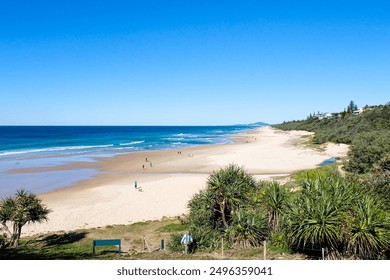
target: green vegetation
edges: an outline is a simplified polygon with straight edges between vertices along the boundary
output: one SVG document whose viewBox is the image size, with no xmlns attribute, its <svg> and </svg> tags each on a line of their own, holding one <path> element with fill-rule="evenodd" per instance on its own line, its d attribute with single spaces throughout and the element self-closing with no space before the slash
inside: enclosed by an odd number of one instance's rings
<svg viewBox="0 0 390 280">
<path fill-rule="evenodd" d="M 328 117 L 321 117 L 321 115 L 311 115 L 305 120 L 284 122 L 281 124 L 275 125 L 275 127 L 284 130 L 305 130 L 315 132 L 314 143 L 321 144 L 326 142 L 343 143 L 350 144 L 356 137 L 360 137 L 362 133 L 367 132 L 389 130 L 390 126 L 390 104 L 374 106 L 363 108 L 360 114 L 349 113 L 345 112 L 335 113 Z"/>
<path fill-rule="evenodd" d="M 189 228 L 194 237 L 196 235 L 196 247 L 199 248 L 212 250 L 221 246 L 221 240 L 224 236 L 228 246 L 237 246 L 241 247 L 256 246 L 268 235 L 265 213 L 258 211 L 256 205 L 252 200 L 253 194 L 259 189 L 258 185 L 252 176 L 248 174 L 241 168 L 234 165 L 230 165 L 225 168 L 213 173 L 209 178 L 207 182 L 207 188 L 194 196 L 189 203 L 190 214 L 188 218 Z"/>
<path fill-rule="evenodd" d="M 346 164 L 346 170 L 352 172 L 361 174 L 373 171 L 376 165 L 380 165 L 382 161 L 383 162 L 390 152 L 390 130 L 374 131 L 362 133 L 359 137 L 355 137 L 352 143 L 351 149 L 349 153 L 349 160 Z"/>
<path fill-rule="evenodd" d="M 186 231 L 188 227 L 188 225 L 184 223 L 179 223 L 181 224 L 169 224 L 158 229 L 159 231 L 164 232 L 177 232 Z"/>
<path fill-rule="evenodd" d="M 310 115 L 306 120 L 285 122 L 274 127 L 284 130 L 306 130 L 316 133 L 312 141 L 316 144 L 321 144 L 328 142 L 351 144 L 351 148 L 349 154 L 349 160 L 345 167 L 347 171 L 360 174 L 372 171 L 375 165 L 379 163 L 390 151 L 390 104 L 375 106 L 366 106 L 357 115 L 356 106 L 352 100 L 347 109 L 343 112 L 333 114 L 329 117 L 322 115 Z"/>
<path fill-rule="evenodd" d="M 290 200 L 285 233 L 289 244 L 301 250 L 306 250 L 307 246 L 317 250 L 321 247 L 326 249 L 331 258 L 342 258 L 349 257 L 361 259 L 376 259 L 389 257 L 390 239 L 390 222 L 389 218 L 390 200 L 390 104 L 367 107 L 357 111 L 357 107 L 352 100 L 347 109 L 343 112 L 330 115 L 320 114 L 310 115 L 306 120 L 286 122 L 275 127 L 285 130 L 304 130 L 316 132 L 312 141 L 315 145 L 327 142 L 344 143 L 351 145 L 347 160 L 344 164 L 345 176 L 341 176 L 335 168 L 332 172 L 329 167 L 314 170 L 298 172 L 294 177 L 295 181 L 292 185 L 299 186 L 295 199 Z"/>
<path fill-rule="evenodd" d="M 18 247 L 20 237 L 22 228 L 25 224 L 38 222 L 39 223 L 47 220 L 47 216 L 50 211 L 35 195 L 24 190 L 18 190 L 15 196 L 7 198 L 0 202 L 0 220 L 2 228 L 1 230 L 5 232 L 0 238 L 0 248 L 4 246 L 11 247 Z"/>
<path fill-rule="evenodd" d="M 293 247 L 304 250 L 309 248 L 319 251 L 323 248 L 328 252 L 330 258 L 342 258 L 351 257 L 361 259 L 376 259 L 384 257 L 389 248 L 390 242 L 390 217 L 379 197 L 366 192 L 360 183 L 352 178 L 344 177 L 328 168 L 321 170 L 328 176 L 314 178 L 309 170 L 307 179 L 303 178 L 297 182 L 301 187 L 290 202 L 289 209 L 286 213 L 287 219 L 285 231 L 289 244 Z M 312 173 L 319 173 L 317 169 Z"/>
<path fill-rule="evenodd" d="M 229 166 L 214 173 L 209 178 L 206 190 L 195 195 L 189 204 L 190 212 L 188 222 L 195 240 L 195 249 L 206 250 L 214 250 L 220 247 L 222 238 L 226 241 L 226 248 L 242 248 L 259 247 L 264 240 L 269 240 L 273 248 L 278 248 L 282 250 L 302 252 L 313 257 L 320 255 L 323 249 L 328 259 L 352 258 L 357 259 L 380 259 L 388 257 L 390 246 L 390 215 L 382 199 L 374 192 L 367 192 L 366 187 L 358 180 L 349 176 L 342 176 L 335 165 L 328 166 L 312 170 L 300 172 L 294 176 L 295 183 L 283 186 L 276 182 L 255 182 L 243 169 L 233 165 Z M 227 191 L 234 186 L 241 186 L 246 191 L 242 193 L 236 188 L 232 191 Z M 215 188 L 215 181 L 220 182 L 230 182 L 226 185 L 221 183 Z M 222 218 L 222 213 L 226 214 L 226 226 Z M 226 209 L 222 210 L 220 205 L 225 205 Z"/>
</svg>

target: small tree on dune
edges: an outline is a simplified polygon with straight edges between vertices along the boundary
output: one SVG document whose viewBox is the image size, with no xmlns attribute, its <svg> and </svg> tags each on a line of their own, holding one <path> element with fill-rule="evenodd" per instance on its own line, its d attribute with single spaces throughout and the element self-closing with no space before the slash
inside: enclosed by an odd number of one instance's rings
<svg viewBox="0 0 390 280">
<path fill-rule="evenodd" d="M 380 198 L 366 194 L 361 199 L 357 200 L 354 206 L 353 205 L 352 217 L 347 239 L 347 248 L 357 259 L 380 259 L 386 252 L 390 246 L 390 227 L 389 214 L 385 211 Z"/>
<path fill-rule="evenodd" d="M 260 197 L 260 204 L 266 209 L 268 217 L 268 223 L 270 227 L 274 233 L 279 233 L 280 229 L 280 222 L 281 216 L 285 206 L 289 194 L 287 190 L 282 187 L 279 183 L 274 181 L 275 182 L 264 182 L 262 191 Z"/>
<path fill-rule="evenodd" d="M 257 246 L 268 234 L 268 227 L 266 215 L 256 207 L 251 200 L 259 187 L 253 176 L 245 172 L 244 168 L 231 164 L 224 168 L 220 169 L 208 177 L 206 189 L 194 195 L 188 204 L 190 210 L 188 220 L 189 224 L 189 228 L 194 237 L 194 241 L 199 248 L 214 249 L 222 245 L 220 243 L 222 237 L 226 237 L 229 241 L 230 245 L 242 247 L 251 246 Z"/>
<path fill-rule="evenodd" d="M 228 229 L 230 224 L 230 220 L 235 210 L 246 200 L 246 196 L 252 191 L 256 189 L 257 185 L 256 182 L 252 176 L 246 173 L 244 169 L 236 165 L 230 164 L 225 168 L 213 173 L 209 178 L 207 184 L 208 190 L 213 193 L 215 202 L 217 206 L 216 209 L 220 214 L 225 229 Z"/>
<path fill-rule="evenodd" d="M 36 195 L 22 189 L 17 191 L 15 196 L 7 198 L 0 202 L 0 222 L 3 227 L 3 229 L 6 233 L 6 239 L 5 245 L 11 247 L 18 247 L 22 229 L 25 224 L 47 221 L 47 216 L 51 211 L 38 199 Z"/>
</svg>

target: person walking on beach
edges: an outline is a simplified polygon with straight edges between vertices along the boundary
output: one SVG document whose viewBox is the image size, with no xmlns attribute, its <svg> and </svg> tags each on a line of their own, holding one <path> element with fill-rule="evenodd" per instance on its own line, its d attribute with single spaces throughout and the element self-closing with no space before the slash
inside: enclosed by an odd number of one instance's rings
<svg viewBox="0 0 390 280">
<path fill-rule="evenodd" d="M 145 169 L 145 165 L 142 165 L 142 168 Z"/>
<path fill-rule="evenodd" d="M 135 188 L 136 190 L 138 185 L 137 181 L 136 180 L 134 184 Z"/>
</svg>

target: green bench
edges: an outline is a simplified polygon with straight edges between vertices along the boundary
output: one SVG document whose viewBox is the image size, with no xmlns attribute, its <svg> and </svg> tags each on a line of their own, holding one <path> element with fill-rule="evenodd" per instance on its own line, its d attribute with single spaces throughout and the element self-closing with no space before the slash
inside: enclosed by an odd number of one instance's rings
<svg viewBox="0 0 390 280">
<path fill-rule="evenodd" d="M 118 256 L 121 252 L 121 240 L 119 239 L 104 239 L 100 240 L 93 240 L 93 244 L 92 242 L 93 248 L 93 255 L 95 255 L 95 247 L 98 246 L 118 246 Z"/>
</svg>

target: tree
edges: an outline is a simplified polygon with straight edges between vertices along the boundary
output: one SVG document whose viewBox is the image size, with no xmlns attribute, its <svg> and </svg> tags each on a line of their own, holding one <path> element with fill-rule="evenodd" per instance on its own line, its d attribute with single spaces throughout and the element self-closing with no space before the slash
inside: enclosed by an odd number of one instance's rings
<svg viewBox="0 0 390 280">
<path fill-rule="evenodd" d="M 288 198 L 288 192 L 277 182 L 265 182 L 262 191 L 260 198 L 260 202 L 263 207 L 267 210 L 268 218 L 268 223 L 270 227 L 274 233 L 278 233 L 280 225 L 280 216 L 282 212 Z"/>
<path fill-rule="evenodd" d="M 388 212 L 385 211 L 380 199 L 369 195 L 365 195 L 360 199 L 356 201 L 353 207 L 351 223 L 347 240 L 347 249 L 356 257 L 360 259 L 377 259 L 381 257 L 390 246 L 390 224 Z"/>
<path fill-rule="evenodd" d="M 229 229 L 229 236 L 233 244 L 237 245 L 238 247 L 242 247 L 259 246 L 263 240 L 267 238 L 269 234 L 269 231 L 266 213 L 258 210 L 260 209 L 241 208 L 235 212 L 233 216 L 232 223 Z"/>
<path fill-rule="evenodd" d="M 386 162 L 380 163 L 385 158 L 386 154 L 390 153 L 390 131 L 382 130 L 384 131 L 375 131 L 362 133 L 357 137 L 353 140 L 351 148 L 348 154 L 349 160 L 346 165 L 346 170 L 350 172 L 359 173 L 366 173 L 372 170 L 376 165 L 381 164 L 386 168 Z"/>
<path fill-rule="evenodd" d="M 340 248 L 344 239 L 344 235 L 345 221 L 348 221 L 347 217 L 354 197 L 356 186 L 352 183 L 337 175 L 332 175 L 324 179 L 320 178 L 304 180 L 302 183 L 302 189 L 289 206 L 288 219 L 288 225 L 286 231 L 289 243 L 294 247 L 305 249 L 313 249 L 320 250 L 325 247 L 333 258 L 338 258 L 341 252 Z"/>
<path fill-rule="evenodd" d="M 19 240 L 21 235 L 22 227 L 27 224 L 32 223 L 47 221 L 47 217 L 50 211 L 46 206 L 42 204 L 41 200 L 36 197 L 36 195 L 22 189 L 17 191 L 14 197 L 10 197 L 3 200 L 0 204 L 0 221 L 6 233 L 8 240 L 9 240 L 7 245 L 11 247 L 18 247 Z"/>
<path fill-rule="evenodd" d="M 357 106 L 351 99 L 350 103 L 347 108 L 347 112 L 351 114 L 355 112 L 357 110 Z"/>
<path fill-rule="evenodd" d="M 301 181 L 301 190 L 297 191 L 288 208 L 287 217 L 288 222 L 285 228 L 286 235 L 291 246 L 305 250 L 315 250 L 320 253 L 321 248 L 325 248 L 329 253 L 328 258 L 337 258 L 380 259 L 389 251 L 390 241 L 390 221 L 389 213 L 384 206 L 381 198 L 363 188 L 359 182 L 351 177 L 344 177 L 339 174 L 330 174 L 325 178 L 309 178 Z"/>
<path fill-rule="evenodd" d="M 221 238 L 226 237 L 231 244 L 241 246 L 251 246 L 258 245 L 262 239 L 268 232 L 267 222 L 265 214 L 255 207 L 251 200 L 253 196 L 258 190 L 259 186 L 251 175 L 245 172 L 243 168 L 232 164 L 224 168 L 219 170 L 210 175 L 208 179 L 206 189 L 194 195 L 188 204 L 189 211 L 188 220 L 189 228 L 194 237 L 197 248 L 212 249 L 219 247 Z"/>
<path fill-rule="evenodd" d="M 256 189 L 257 185 L 253 177 L 245 172 L 243 168 L 233 164 L 230 164 L 225 168 L 213 173 L 209 178 L 207 184 L 209 191 L 213 193 L 217 209 L 221 216 L 222 222 L 225 228 L 228 229 L 232 213 L 242 204 L 248 194 Z"/>
</svg>

